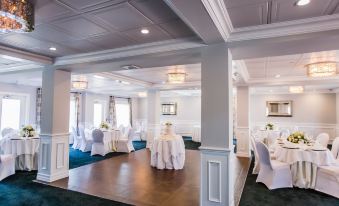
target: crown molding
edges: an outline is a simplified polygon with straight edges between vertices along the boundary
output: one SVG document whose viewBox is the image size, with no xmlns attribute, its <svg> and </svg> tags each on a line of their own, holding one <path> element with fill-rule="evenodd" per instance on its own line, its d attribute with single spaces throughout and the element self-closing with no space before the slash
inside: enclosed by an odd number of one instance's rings
<svg viewBox="0 0 339 206">
<path fill-rule="evenodd" d="M 334 15 L 329 15 L 317 17 L 303 19 L 283 22 L 269 24 L 265 25 L 251 26 L 249 27 L 235 28 L 228 39 L 229 42 L 234 42 L 248 40 L 269 38 L 286 36 L 293 35 L 310 33 L 317 32 L 327 31 L 339 29 L 339 14 L 332 14 Z"/>
<path fill-rule="evenodd" d="M 148 43 L 144 44 L 125 47 L 120 48 L 101 51 L 80 54 L 65 56 L 56 58 L 54 65 L 57 66 L 85 63 L 116 59 L 129 57 L 143 55 L 151 54 L 155 54 L 163 52 L 168 52 L 187 49 L 197 48 L 205 46 L 199 39 L 195 38 L 185 38 L 181 39 L 176 39 L 157 42 Z"/>
<path fill-rule="evenodd" d="M 230 18 L 225 5 L 224 0 L 200 0 L 203 4 L 214 23 L 225 42 L 227 42 L 230 35 L 233 31 L 234 29 Z"/>
<path fill-rule="evenodd" d="M 27 62 L 34 63 L 42 65 L 49 65 L 53 64 L 53 58 L 45 56 L 32 53 L 16 49 L 0 45 L 0 57 L 3 58 L 15 61 L 23 62 Z"/>
<path fill-rule="evenodd" d="M 154 84 L 152 87 L 152 88 L 164 90 L 181 89 L 189 88 L 194 87 L 200 87 L 201 85 L 201 81 L 196 81 L 192 82 L 185 82 L 181 84 L 172 84 L 168 83 L 164 84 Z"/>
<path fill-rule="evenodd" d="M 339 76 L 332 77 L 314 78 L 309 77 L 305 76 L 291 76 L 293 77 L 274 78 L 261 78 L 249 79 L 247 83 L 247 85 L 252 86 L 272 86 L 277 85 L 275 86 L 282 85 L 287 85 L 285 86 L 292 85 L 306 85 L 313 84 L 311 85 L 326 84 L 334 84 L 339 82 Z"/>
</svg>

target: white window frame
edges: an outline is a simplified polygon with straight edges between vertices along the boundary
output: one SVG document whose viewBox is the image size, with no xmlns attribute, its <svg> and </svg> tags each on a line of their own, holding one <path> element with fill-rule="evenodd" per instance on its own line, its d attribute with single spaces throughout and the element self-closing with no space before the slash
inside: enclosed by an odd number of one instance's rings
<svg viewBox="0 0 339 206">
<path fill-rule="evenodd" d="M 105 115 L 106 113 L 106 101 L 100 100 L 94 100 L 93 102 L 92 109 L 93 107 L 93 111 L 92 122 L 94 127 L 98 127 L 100 125 L 95 125 L 94 120 L 94 105 L 97 104 L 101 104 L 102 106 L 102 120 L 100 121 L 105 121 L 106 117 Z"/>
</svg>

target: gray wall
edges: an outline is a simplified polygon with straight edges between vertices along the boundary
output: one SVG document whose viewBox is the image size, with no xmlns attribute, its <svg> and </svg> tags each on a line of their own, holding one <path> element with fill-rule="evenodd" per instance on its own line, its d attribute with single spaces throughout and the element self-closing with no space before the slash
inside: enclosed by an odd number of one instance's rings
<svg viewBox="0 0 339 206">
<path fill-rule="evenodd" d="M 295 122 L 300 123 L 317 123 L 332 124 L 336 124 L 336 94 L 317 94 L 299 94 L 261 95 L 257 94 L 251 95 L 251 104 L 250 114 L 252 123 L 259 122 L 286 122 L 291 123 Z M 277 101 L 280 100 L 293 100 L 293 117 L 266 117 L 266 101 Z"/>
</svg>

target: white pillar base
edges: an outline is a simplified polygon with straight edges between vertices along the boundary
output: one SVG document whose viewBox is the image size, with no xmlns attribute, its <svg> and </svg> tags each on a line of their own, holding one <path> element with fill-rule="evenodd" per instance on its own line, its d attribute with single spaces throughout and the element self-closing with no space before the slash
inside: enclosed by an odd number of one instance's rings
<svg viewBox="0 0 339 206">
<path fill-rule="evenodd" d="M 52 182 L 69 176 L 69 133 L 62 134 L 40 134 L 40 143 L 39 156 L 38 171 L 37 180 L 47 182 Z"/>
<path fill-rule="evenodd" d="M 240 157 L 249 157 L 251 156 L 250 149 L 250 135 L 249 128 L 247 127 L 238 127 L 236 128 L 237 146 L 237 150 L 236 155 Z"/>
<path fill-rule="evenodd" d="M 230 168 L 232 157 L 233 152 L 228 149 L 216 148 L 204 147 L 200 147 L 201 153 L 201 180 L 200 203 L 201 206 L 234 206 L 234 191 L 232 173 L 232 168 Z"/>
</svg>

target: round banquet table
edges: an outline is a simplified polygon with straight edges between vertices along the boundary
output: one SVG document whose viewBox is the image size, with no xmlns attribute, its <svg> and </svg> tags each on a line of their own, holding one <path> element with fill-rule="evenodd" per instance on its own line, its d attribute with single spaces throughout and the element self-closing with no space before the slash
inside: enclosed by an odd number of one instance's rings
<svg viewBox="0 0 339 206">
<path fill-rule="evenodd" d="M 103 139 L 103 143 L 108 147 L 110 151 L 116 151 L 116 147 L 117 141 L 120 137 L 121 135 L 121 131 L 116 129 L 111 129 L 113 130 L 102 130 L 102 131 L 104 135 Z M 85 133 L 86 138 L 90 139 L 94 139 L 92 137 L 92 131 L 94 130 L 87 129 L 86 128 Z"/>
<path fill-rule="evenodd" d="M 292 145 L 292 143 L 287 143 L 286 145 L 282 145 L 276 144 L 274 148 L 274 156 L 276 160 L 290 164 L 291 170 L 292 175 L 293 185 L 300 188 L 314 188 L 315 186 L 317 171 L 318 166 L 323 166 L 335 164 L 335 160 L 331 152 L 326 148 L 322 151 L 318 151 L 314 150 L 311 146 L 303 145 L 297 145 L 299 144 Z M 316 148 L 319 149 L 319 144 Z"/>
<path fill-rule="evenodd" d="M 151 153 L 151 166 L 155 167 L 158 169 L 174 169 L 176 170 L 183 169 L 185 160 L 185 147 L 184 142 L 181 136 L 177 135 L 173 136 L 161 136 L 160 138 L 156 138 L 152 146 Z"/>
<path fill-rule="evenodd" d="M 1 154 L 11 154 L 15 156 L 16 158 L 15 165 L 15 169 L 18 170 L 24 170 L 29 171 L 38 169 L 38 156 L 40 139 L 39 137 L 25 138 L 15 137 L 17 138 L 10 138 L 2 139 L 1 142 Z"/>
</svg>

